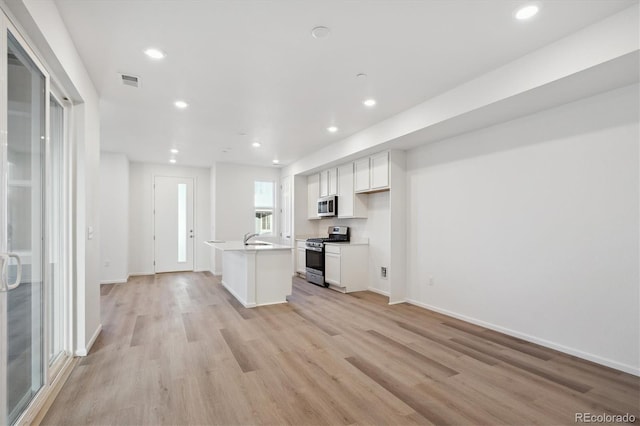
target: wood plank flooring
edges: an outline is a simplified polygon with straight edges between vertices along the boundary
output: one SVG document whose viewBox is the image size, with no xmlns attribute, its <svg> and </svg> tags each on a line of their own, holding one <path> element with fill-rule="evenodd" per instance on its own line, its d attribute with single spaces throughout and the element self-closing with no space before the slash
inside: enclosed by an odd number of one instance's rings
<svg viewBox="0 0 640 426">
<path fill-rule="evenodd" d="M 208 273 L 176 273 L 132 278 L 127 284 L 106 285 L 101 288 L 103 331 L 88 356 L 80 361 L 42 422 L 46 425 L 158 425 L 162 424 L 197 425 L 341 425 L 364 424 L 389 425 L 548 425 L 575 424 L 575 413 L 612 414 L 631 414 L 640 419 L 640 379 L 517 339 L 410 305 L 388 305 L 386 298 L 368 291 L 346 295 L 312 285 L 296 278 L 290 303 L 246 310 Z"/>
</svg>

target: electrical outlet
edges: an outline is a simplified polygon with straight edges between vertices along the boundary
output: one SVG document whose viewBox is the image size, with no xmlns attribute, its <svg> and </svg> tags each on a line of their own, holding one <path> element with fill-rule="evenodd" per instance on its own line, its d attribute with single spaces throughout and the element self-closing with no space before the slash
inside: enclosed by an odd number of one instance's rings
<svg viewBox="0 0 640 426">
<path fill-rule="evenodd" d="M 430 276 L 429 279 L 429 283 L 428 281 L 429 286 L 434 286 L 434 280 L 433 276 Z"/>
<path fill-rule="evenodd" d="M 380 274 L 382 278 L 387 278 L 387 267 L 381 267 Z"/>
</svg>

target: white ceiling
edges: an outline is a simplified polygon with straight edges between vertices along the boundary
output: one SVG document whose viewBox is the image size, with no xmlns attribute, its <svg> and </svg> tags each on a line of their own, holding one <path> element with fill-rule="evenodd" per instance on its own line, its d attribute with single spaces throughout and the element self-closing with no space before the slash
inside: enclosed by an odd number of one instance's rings
<svg viewBox="0 0 640 426">
<path fill-rule="evenodd" d="M 538 1 L 542 11 L 529 23 L 513 20 L 514 10 L 528 2 L 505 0 L 344 0 L 56 0 L 58 7 L 101 97 L 101 141 L 103 150 L 124 153 L 133 161 L 167 163 L 171 147 L 181 150 L 177 157 L 179 165 L 209 166 L 218 161 L 268 166 L 277 157 L 284 166 L 322 147 L 339 140 L 588 25 L 634 4 L 638 0 L 566 0 Z M 119 72 L 140 76 L 143 86 L 135 89 L 121 84 Z M 146 57 L 142 50 L 151 46 L 164 50 L 168 57 L 157 62 Z M 319 24 L 332 29 L 327 39 L 311 38 L 310 30 Z M 370 110 L 361 104 L 366 97 L 374 97 L 379 103 Z M 177 110 L 172 103 L 181 98 L 190 104 L 186 110 Z M 325 130 L 332 124 L 341 129 L 333 135 Z M 263 144 L 258 150 L 250 145 L 255 139 Z M 357 73 L 366 73 L 368 77 L 356 78 Z"/>
</svg>

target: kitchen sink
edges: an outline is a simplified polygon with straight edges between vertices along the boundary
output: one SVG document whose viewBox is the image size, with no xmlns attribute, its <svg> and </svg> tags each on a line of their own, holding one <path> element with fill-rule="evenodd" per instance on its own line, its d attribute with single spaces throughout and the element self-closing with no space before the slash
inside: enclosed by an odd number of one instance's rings
<svg viewBox="0 0 640 426">
<path fill-rule="evenodd" d="M 259 241 L 252 241 L 254 242 L 249 242 L 245 243 L 245 245 L 250 246 L 259 246 L 272 245 L 272 243 Z"/>
</svg>

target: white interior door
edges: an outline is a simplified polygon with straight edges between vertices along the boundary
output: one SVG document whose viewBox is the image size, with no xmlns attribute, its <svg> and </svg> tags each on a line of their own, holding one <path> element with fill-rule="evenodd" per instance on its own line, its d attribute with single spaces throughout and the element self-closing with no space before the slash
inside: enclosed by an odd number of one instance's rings
<svg viewBox="0 0 640 426">
<path fill-rule="evenodd" d="M 193 178 L 155 176 L 154 182 L 154 237 L 155 273 L 182 271 L 192 271 L 194 267 L 194 243 L 195 239 L 194 218 L 194 187 Z"/>
</svg>

